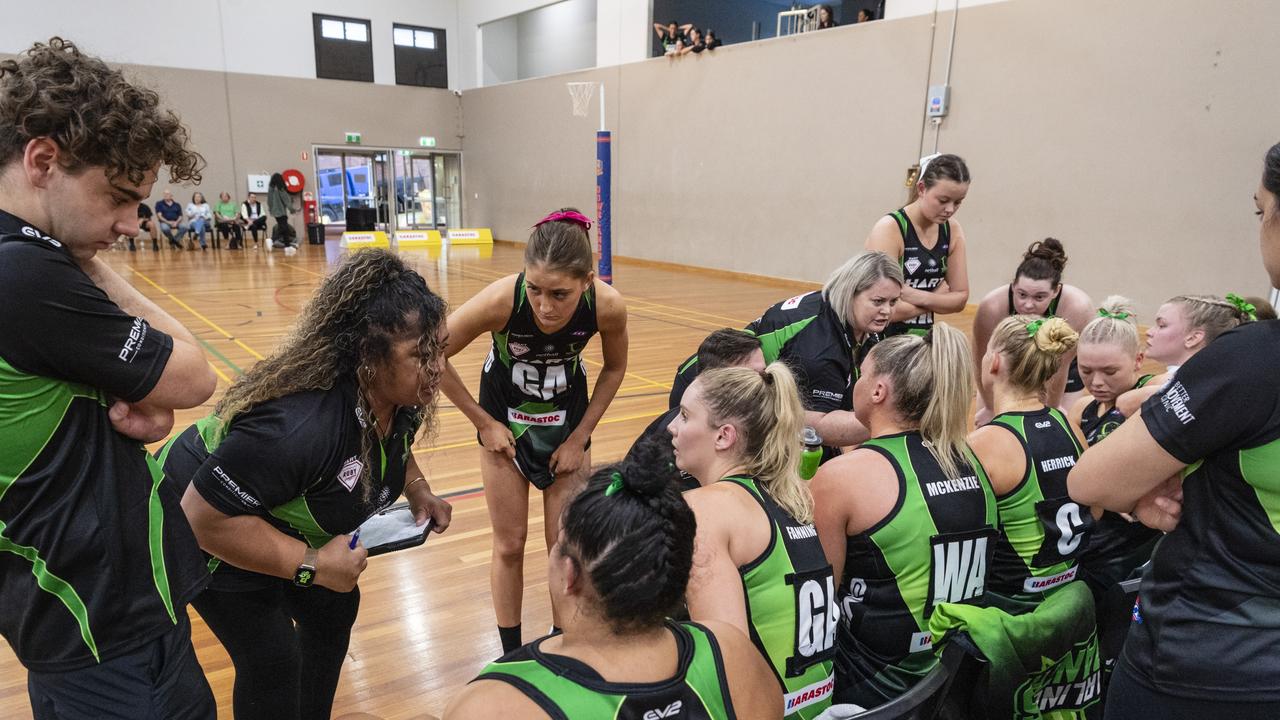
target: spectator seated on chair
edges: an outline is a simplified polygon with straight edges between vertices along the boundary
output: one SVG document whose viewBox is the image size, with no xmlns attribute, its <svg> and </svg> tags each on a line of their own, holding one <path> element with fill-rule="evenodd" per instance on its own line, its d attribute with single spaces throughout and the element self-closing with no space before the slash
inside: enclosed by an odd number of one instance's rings
<svg viewBox="0 0 1280 720">
<path fill-rule="evenodd" d="M 189 222 L 188 233 L 198 239 L 199 245 L 202 250 L 207 250 L 205 234 L 212 229 L 213 216 L 211 207 L 204 198 L 203 194 L 197 191 L 193 194 L 191 202 L 186 206 L 186 214 Z"/>
<path fill-rule="evenodd" d="M 163 193 L 163 199 L 155 204 L 155 214 L 158 220 L 160 230 L 165 236 L 173 249 L 182 250 L 181 239 L 186 232 L 188 228 L 182 206 L 173 199 L 172 191 L 166 189 Z"/>
<path fill-rule="evenodd" d="M 255 193 L 250 192 L 240 207 L 239 216 L 245 229 L 251 234 L 256 250 L 259 242 L 257 233 L 262 232 L 265 238 L 267 227 L 267 217 L 264 213 L 262 205 Z"/>
<path fill-rule="evenodd" d="M 219 203 L 214 207 L 216 232 L 214 239 L 215 249 L 220 248 L 220 238 L 226 236 L 229 240 L 229 249 L 237 249 L 242 247 L 243 237 L 243 229 L 237 206 L 232 200 L 230 193 L 222 192 L 219 197 Z"/>
</svg>

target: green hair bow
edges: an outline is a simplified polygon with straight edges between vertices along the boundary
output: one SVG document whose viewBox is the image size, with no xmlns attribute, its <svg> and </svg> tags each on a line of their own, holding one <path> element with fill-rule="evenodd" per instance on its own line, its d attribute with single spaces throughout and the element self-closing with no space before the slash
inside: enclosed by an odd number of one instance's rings
<svg viewBox="0 0 1280 720">
<path fill-rule="evenodd" d="M 1097 313 L 1099 317 L 1107 318 L 1124 321 L 1130 317 L 1130 314 L 1126 312 L 1111 312 L 1103 308 L 1099 308 Z"/>
<path fill-rule="evenodd" d="M 611 474 L 611 482 L 603 494 L 608 497 L 613 495 L 622 489 L 624 484 L 622 475 L 616 471 Z"/>
<path fill-rule="evenodd" d="M 1228 293 L 1225 299 L 1237 309 L 1248 316 L 1251 321 L 1257 321 L 1256 308 L 1253 304 L 1247 302 L 1241 297 L 1233 293 Z"/>
</svg>

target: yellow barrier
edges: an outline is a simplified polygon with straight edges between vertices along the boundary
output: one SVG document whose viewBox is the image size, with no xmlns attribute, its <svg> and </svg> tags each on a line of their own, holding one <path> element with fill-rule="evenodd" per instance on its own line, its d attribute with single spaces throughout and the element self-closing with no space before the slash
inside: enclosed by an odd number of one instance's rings
<svg viewBox="0 0 1280 720">
<path fill-rule="evenodd" d="M 395 232 L 395 238 L 398 249 L 399 248 L 438 246 L 442 244 L 442 238 L 440 232 L 436 230 L 400 230 Z"/>
<path fill-rule="evenodd" d="M 466 245 L 492 245 L 493 241 L 492 233 L 490 228 L 476 228 L 466 229 L 457 228 L 448 230 L 448 239 L 451 246 Z"/>
<path fill-rule="evenodd" d="M 350 249 L 381 248 L 390 248 L 390 243 L 386 233 L 381 231 L 365 232 L 356 232 L 348 231 L 341 234 L 340 246 Z"/>
</svg>

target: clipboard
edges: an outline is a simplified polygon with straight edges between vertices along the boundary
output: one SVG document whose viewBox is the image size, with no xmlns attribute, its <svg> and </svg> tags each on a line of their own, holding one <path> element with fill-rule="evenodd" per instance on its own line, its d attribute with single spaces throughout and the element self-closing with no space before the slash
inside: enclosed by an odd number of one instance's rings
<svg viewBox="0 0 1280 720">
<path fill-rule="evenodd" d="M 429 519 L 424 525 L 418 527 L 407 502 L 390 507 L 368 518 L 359 528 L 360 538 L 370 557 L 424 545 L 433 522 Z"/>
</svg>

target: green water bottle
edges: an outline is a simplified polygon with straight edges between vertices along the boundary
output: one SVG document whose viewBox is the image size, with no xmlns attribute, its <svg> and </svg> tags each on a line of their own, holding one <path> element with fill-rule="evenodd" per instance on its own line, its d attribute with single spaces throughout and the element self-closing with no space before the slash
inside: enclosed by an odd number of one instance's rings
<svg viewBox="0 0 1280 720">
<path fill-rule="evenodd" d="M 811 479 L 815 474 L 821 461 L 823 453 L 822 446 L 822 439 L 813 427 L 805 426 L 801 438 L 804 448 L 799 470 L 800 477 L 805 480 Z"/>
</svg>

